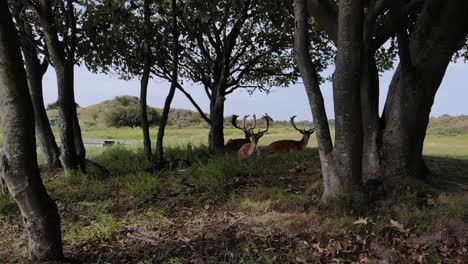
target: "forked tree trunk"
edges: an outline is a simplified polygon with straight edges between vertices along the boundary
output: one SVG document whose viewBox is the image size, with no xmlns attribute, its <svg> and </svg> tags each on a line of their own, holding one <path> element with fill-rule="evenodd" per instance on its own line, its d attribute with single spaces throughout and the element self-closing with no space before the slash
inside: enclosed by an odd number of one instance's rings
<svg viewBox="0 0 468 264">
<path fill-rule="evenodd" d="M 9 190 L 19 207 L 29 236 L 29 249 L 33 259 L 44 260 L 59 260 L 63 258 L 63 253 L 60 226 L 60 219 L 56 205 L 48 195 L 41 180 L 37 163 L 35 138 L 34 133 L 34 117 L 32 104 L 28 90 L 26 75 L 21 58 L 18 36 L 13 23 L 6 0 L 0 0 L 0 93 L 1 119 L 3 120 L 4 142 L 0 160 L 1 172 Z"/>
<path fill-rule="evenodd" d="M 75 145 L 75 135 L 74 130 L 76 129 L 75 125 L 76 112 L 74 109 L 75 105 L 74 92 L 73 66 L 74 62 L 74 58 L 67 58 L 63 44 L 59 40 L 58 35 L 53 18 L 50 1 L 46 0 L 39 1 L 35 10 L 40 23 L 50 58 L 53 64 L 57 79 L 58 95 L 59 123 L 61 142 L 61 155 L 60 157 L 62 165 L 66 171 L 75 170 L 79 169 L 80 161 L 77 157 L 77 153 Z M 81 137 L 81 135 L 76 135 L 76 137 Z"/>
<path fill-rule="evenodd" d="M 383 133 L 383 147 L 382 151 L 385 165 L 384 174 L 388 176 L 407 176 L 424 177 L 425 167 L 422 155 L 423 145 L 432 105 L 437 91 L 441 83 L 451 59 L 468 34 L 468 23 L 465 12 L 468 8 L 468 2 L 462 0 L 450 1 L 437 0 L 426 2 L 418 21 L 409 46 L 409 58 L 405 58 L 412 63 L 411 68 L 406 70 L 400 64 L 393 78 L 389 89 L 389 93 L 384 112 L 385 127 Z"/>
<path fill-rule="evenodd" d="M 141 80 L 140 95 L 140 111 L 141 127 L 143 134 L 144 145 L 144 149 L 145 155 L 147 160 L 152 161 L 152 154 L 150 134 L 150 130 L 148 121 L 147 110 L 147 92 L 151 70 L 151 49 L 149 41 L 149 37 L 150 17 L 151 16 L 150 9 L 150 0 L 144 0 L 144 15 L 145 31 L 144 47 L 145 51 L 144 68 Z"/>
<path fill-rule="evenodd" d="M 317 135 L 324 186 L 324 192 L 322 198 L 322 204 L 347 196 L 357 189 L 361 182 L 362 130 L 361 124 L 360 97 L 361 54 L 362 44 L 362 5 L 361 1 L 344 0 L 339 2 L 338 39 L 338 51 L 336 61 L 336 69 L 334 77 L 334 92 L 336 123 L 336 141 L 334 149 L 331 141 L 327 118 L 317 76 L 317 72 L 309 53 L 306 5 L 305 0 L 295 0 L 295 15 L 296 21 L 295 44 L 296 58 L 307 92 L 317 131 Z"/>
<path fill-rule="evenodd" d="M 160 165 L 164 163 L 164 136 L 165 130 L 167 123 L 172 101 L 174 97 L 177 86 L 178 79 L 179 49 L 179 35 L 177 21 L 177 0 L 172 0 L 172 20 L 173 26 L 172 31 L 173 39 L 172 62 L 173 66 L 172 71 L 171 84 L 169 92 L 166 98 L 163 111 L 159 123 L 156 149 L 157 147 L 157 160 Z"/>
<path fill-rule="evenodd" d="M 29 90 L 34 110 L 35 126 L 36 133 L 41 145 L 45 160 L 45 163 L 47 167 L 56 169 L 61 167 L 60 158 L 60 152 L 55 139 L 45 108 L 43 97 L 42 82 L 43 76 L 47 68 L 47 66 L 40 63 L 37 52 L 35 52 L 34 48 L 27 44 L 26 41 L 22 41 L 23 52 L 25 61 L 25 65 L 28 82 Z"/>
</svg>

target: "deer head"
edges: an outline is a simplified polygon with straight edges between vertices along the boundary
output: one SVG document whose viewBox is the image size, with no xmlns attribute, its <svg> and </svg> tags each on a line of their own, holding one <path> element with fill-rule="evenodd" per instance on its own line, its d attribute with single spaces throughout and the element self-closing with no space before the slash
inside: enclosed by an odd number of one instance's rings
<svg viewBox="0 0 468 264">
<path fill-rule="evenodd" d="M 250 136 L 251 142 L 251 143 L 244 144 L 240 149 L 239 148 L 238 154 L 240 158 L 245 158 L 251 156 L 255 152 L 259 153 L 257 149 L 257 145 L 260 138 L 268 131 L 269 127 L 269 125 L 270 117 L 266 114 L 264 117 L 266 121 L 266 129 L 264 130 L 259 130 L 255 131 L 257 121 L 255 115 L 253 115 L 253 125 L 249 128 L 247 128 L 246 119 L 247 121 L 248 115 L 244 116 L 243 123 L 243 131 Z"/>
<path fill-rule="evenodd" d="M 263 118 L 264 118 L 266 122 L 266 129 L 264 130 L 257 130 L 257 132 L 255 132 L 256 124 L 256 115 L 253 115 L 253 123 L 252 127 L 247 129 L 246 126 L 246 120 L 248 116 L 245 116 L 244 119 L 244 132 L 248 134 L 253 142 L 257 143 L 260 138 L 267 132 L 269 128 L 269 124 L 270 118 L 267 113 Z"/>
<path fill-rule="evenodd" d="M 307 138 L 307 140 L 310 136 L 310 135 L 314 133 L 315 129 L 314 127 L 313 127 L 309 129 L 301 129 L 297 128 L 296 124 L 295 124 L 294 120 L 296 116 L 294 116 L 290 118 L 290 122 L 293 128 L 303 135 L 303 139 Z"/>
</svg>

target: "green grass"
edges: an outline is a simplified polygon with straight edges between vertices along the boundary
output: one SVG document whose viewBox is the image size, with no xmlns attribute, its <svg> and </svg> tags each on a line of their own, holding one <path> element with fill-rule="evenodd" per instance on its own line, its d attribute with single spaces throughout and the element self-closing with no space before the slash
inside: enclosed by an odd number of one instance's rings
<svg viewBox="0 0 468 264">
<path fill-rule="evenodd" d="M 96 214 L 96 218 L 87 224 L 81 222 L 72 224 L 64 234 L 64 241 L 72 244 L 86 241 L 91 240 L 102 240 L 109 239 L 120 232 L 123 227 L 121 222 L 116 218 L 108 214 L 101 213 L 97 215 Z"/>
</svg>

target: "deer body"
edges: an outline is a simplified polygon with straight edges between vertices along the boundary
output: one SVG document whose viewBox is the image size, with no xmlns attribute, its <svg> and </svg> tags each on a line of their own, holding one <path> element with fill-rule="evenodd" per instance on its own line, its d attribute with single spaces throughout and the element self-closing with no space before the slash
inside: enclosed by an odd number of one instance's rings
<svg viewBox="0 0 468 264">
<path fill-rule="evenodd" d="M 308 129 L 310 130 L 302 129 L 298 129 L 295 124 L 294 121 L 295 116 L 291 117 L 290 122 L 293 128 L 302 134 L 303 138 L 299 141 L 293 140 L 282 140 L 276 141 L 267 146 L 266 149 L 267 153 L 271 154 L 275 153 L 296 152 L 305 150 L 309 141 L 310 137 L 314 132 L 314 128 Z"/>
<path fill-rule="evenodd" d="M 302 139 L 298 141 L 294 140 L 282 140 L 276 141 L 267 146 L 266 149 L 267 153 L 289 152 L 293 152 L 302 151 L 306 148 L 309 141 L 310 135 L 303 135 Z"/>
<path fill-rule="evenodd" d="M 257 143 L 253 142 L 251 143 L 247 143 L 242 146 L 241 147 L 238 152 L 238 156 L 241 158 L 245 158 L 251 156 L 256 152 L 259 153 L 257 147 Z"/>
</svg>

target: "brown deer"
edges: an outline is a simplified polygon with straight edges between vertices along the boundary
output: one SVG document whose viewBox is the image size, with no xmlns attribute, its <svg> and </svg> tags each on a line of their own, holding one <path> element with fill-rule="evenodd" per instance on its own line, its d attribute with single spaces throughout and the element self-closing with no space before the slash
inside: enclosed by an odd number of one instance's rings
<svg viewBox="0 0 468 264">
<path fill-rule="evenodd" d="M 270 118 L 267 114 L 263 117 L 266 121 L 266 129 L 262 131 L 258 130 L 255 134 L 254 130 L 256 127 L 256 117 L 254 114 L 253 117 L 254 122 L 252 128 L 246 129 L 246 120 L 247 116 L 244 117 L 244 132 L 250 135 L 251 143 L 247 143 L 243 145 L 242 146 L 239 150 L 238 153 L 239 158 L 246 158 L 252 156 L 256 151 L 257 155 L 259 155 L 258 146 L 258 142 L 261 137 L 268 131 L 269 127 L 269 124 Z"/>
<path fill-rule="evenodd" d="M 246 144 L 251 142 L 250 135 L 246 132 L 245 131 L 245 120 L 244 123 L 244 128 L 239 127 L 237 124 L 237 118 L 240 117 L 236 115 L 232 115 L 231 123 L 233 127 L 241 130 L 244 132 L 245 138 L 233 139 L 229 139 L 225 145 L 225 148 L 226 152 L 238 152 L 242 145 Z"/>
<path fill-rule="evenodd" d="M 310 136 L 313 134 L 315 129 L 312 127 L 313 128 L 307 130 L 305 129 L 298 129 L 294 122 L 294 120 L 296 116 L 294 116 L 290 118 L 290 122 L 293 128 L 302 134 L 303 138 L 299 141 L 293 140 L 282 140 L 276 141 L 272 143 L 266 147 L 266 151 L 271 154 L 276 153 L 293 152 L 302 151 L 306 148 L 309 141 Z"/>
</svg>

